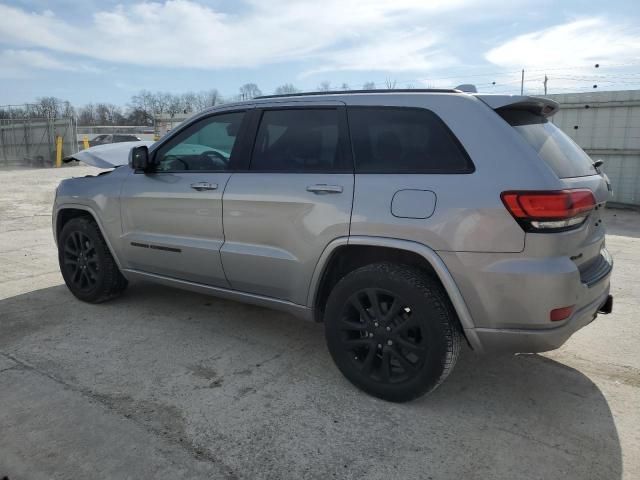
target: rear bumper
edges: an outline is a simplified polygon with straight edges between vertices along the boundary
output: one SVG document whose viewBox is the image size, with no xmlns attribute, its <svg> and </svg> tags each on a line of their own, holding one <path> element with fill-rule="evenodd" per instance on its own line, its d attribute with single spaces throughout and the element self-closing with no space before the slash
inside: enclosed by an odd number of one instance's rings
<svg viewBox="0 0 640 480">
<path fill-rule="evenodd" d="M 581 274 L 576 264 L 567 257 L 523 257 L 516 254 L 488 254 L 439 252 L 455 280 L 473 319 L 474 328 L 464 330 L 474 350 L 482 352 L 541 352 L 558 348 L 574 333 L 594 320 L 598 312 L 610 308 L 605 304 L 609 298 L 611 273 L 613 262 L 604 248 L 601 259 L 607 264 L 588 275 Z M 551 322 L 550 311 L 574 305 L 573 315 L 564 320 Z"/>
<path fill-rule="evenodd" d="M 556 349 L 563 345 L 576 331 L 591 323 L 602 308 L 606 308 L 610 311 L 610 305 L 604 306 L 611 302 L 612 298 L 609 294 L 609 286 L 607 281 L 607 289 L 595 300 L 574 313 L 572 317 L 559 327 L 544 329 L 501 329 L 479 328 L 475 330 L 484 351 L 499 352 L 525 352 L 529 353 L 542 352 Z"/>
</svg>

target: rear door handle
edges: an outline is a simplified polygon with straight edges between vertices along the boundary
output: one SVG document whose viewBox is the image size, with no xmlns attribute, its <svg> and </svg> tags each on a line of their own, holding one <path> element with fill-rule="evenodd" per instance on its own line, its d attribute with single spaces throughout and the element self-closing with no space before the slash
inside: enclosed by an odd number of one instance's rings
<svg viewBox="0 0 640 480">
<path fill-rule="evenodd" d="M 343 192 L 343 187 L 338 185 L 317 184 L 308 186 L 306 190 L 313 193 L 318 194 L 328 194 L 332 193 L 334 194 Z"/>
<path fill-rule="evenodd" d="M 198 182 L 190 185 L 192 189 L 199 191 L 215 190 L 219 187 L 218 186 L 217 184 L 213 184 L 206 182 Z"/>
</svg>

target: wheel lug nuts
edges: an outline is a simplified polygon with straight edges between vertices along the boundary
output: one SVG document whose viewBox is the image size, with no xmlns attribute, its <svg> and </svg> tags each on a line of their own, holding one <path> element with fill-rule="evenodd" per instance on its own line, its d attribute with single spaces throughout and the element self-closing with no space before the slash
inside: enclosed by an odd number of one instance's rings
<svg viewBox="0 0 640 480">
<path fill-rule="evenodd" d="M 391 346 L 392 344 L 393 346 L 393 341 L 389 339 L 388 341 L 387 339 L 387 345 Z"/>
<path fill-rule="evenodd" d="M 391 331 L 391 327 L 389 326 L 387 326 L 386 329 L 386 331 Z"/>
<path fill-rule="evenodd" d="M 379 350 L 380 349 L 382 348 L 382 344 L 378 344 L 377 346 Z"/>
<path fill-rule="evenodd" d="M 379 325 L 378 321 L 377 323 L 376 321 L 374 324 L 375 327 L 378 327 Z"/>
<path fill-rule="evenodd" d="M 375 335 L 373 333 L 369 333 L 369 337 L 373 337 Z"/>
</svg>

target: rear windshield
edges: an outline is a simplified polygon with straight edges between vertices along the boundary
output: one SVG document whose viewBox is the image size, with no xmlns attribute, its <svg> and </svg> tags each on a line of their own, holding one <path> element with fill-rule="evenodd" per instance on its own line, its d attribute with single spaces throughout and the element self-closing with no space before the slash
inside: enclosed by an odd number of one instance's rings
<svg viewBox="0 0 640 480">
<path fill-rule="evenodd" d="M 579 177 L 593 175 L 597 173 L 589 156 L 563 132 L 546 118 L 528 111 L 511 109 L 505 109 L 497 111 L 527 142 L 552 169 L 559 178 Z"/>
</svg>

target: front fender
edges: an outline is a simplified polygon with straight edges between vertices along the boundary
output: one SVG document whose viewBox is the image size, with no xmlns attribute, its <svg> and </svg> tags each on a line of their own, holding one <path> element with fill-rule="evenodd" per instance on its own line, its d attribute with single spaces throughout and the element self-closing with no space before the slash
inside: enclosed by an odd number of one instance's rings
<svg viewBox="0 0 640 480">
<path fill-rule="evenodd" d="M 58 226 L 61 212 L 65 210 L 80 210 L 89 213 L 96 222 L 101 233 L 119 269 L 123 268 L 120 262 L 118 255 L 111 242 L 108 234 L 106 234 L 106 230 L 100 218 L 96 213 L 94 209 L 87 205 L 75 203 L 63 203 L 59 204 L 55 204 L 52 214 L 52 225 L 55 244 L 58 245 Z"/>
</svg>

